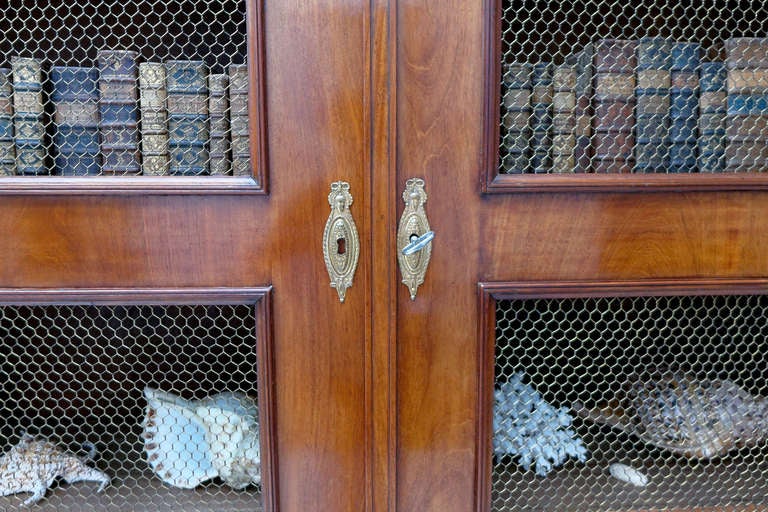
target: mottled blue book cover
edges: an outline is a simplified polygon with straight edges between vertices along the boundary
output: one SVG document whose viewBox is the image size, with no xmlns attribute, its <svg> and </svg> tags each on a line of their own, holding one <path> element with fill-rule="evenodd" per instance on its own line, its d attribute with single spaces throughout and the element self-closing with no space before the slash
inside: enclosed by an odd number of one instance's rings
<svg viewBox="0 0 768 512">
<path fill-rule="evenodd" d="M 671 55 L 671 84 L 670 91 L 671 95 L 670 114 L 670 172 L 695 172 L 697 168 L 697 130 L 699 110 L 699 76 L 701 45 L 696 42 L 676 42 L 672 44 Z"/>
<path fill-rule="evenodd" d="M 54 163 L 55 173 L 66 176 L 99 174 L 100 170 L 99 124 L 98 89 L 99 70 L 95 67 L 54 66 L 49 73 L 52 87 L 51 98 L 55 108 Z"/>
<path fill-rule="evenodd" d="M 208 92 L 207 80 L 208 70 L 203 61 L 187 60 L 169 60 L 165 62 L 166 72 L 168 123 L 169 175 L 196 175 L 209 174 L 209 155 L 208 151 L 209 133 Z"/>
</svg>

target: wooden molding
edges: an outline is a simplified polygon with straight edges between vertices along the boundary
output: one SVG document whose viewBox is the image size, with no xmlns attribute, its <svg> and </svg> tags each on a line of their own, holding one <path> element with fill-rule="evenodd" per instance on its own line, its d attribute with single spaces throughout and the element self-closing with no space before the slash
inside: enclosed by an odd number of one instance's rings
<svg viewBox="0 0 768 512">
<path fill-rule="evenodd" d="M 248 0 L 246 7 L 248 52 L 249 95 L 250 143 L 251 160 L 253 168 L 253 177 L 258 193 L 268 194 L 268 161 L 267 116 L 266 85 L 266 54 L 264 24 L 264 9 L 263 0 Z"/>
</svg>

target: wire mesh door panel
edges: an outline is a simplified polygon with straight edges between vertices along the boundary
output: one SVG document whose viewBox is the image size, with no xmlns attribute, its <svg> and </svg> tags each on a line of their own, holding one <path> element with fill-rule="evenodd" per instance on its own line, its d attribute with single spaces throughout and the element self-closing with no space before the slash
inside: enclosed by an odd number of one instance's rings
<svg viewBox="0 0 768 512">
<path fill-rule="evenodd" d="M 493 427 L 492 511 L 617 510 L 757 510 L 768 506 L 766 443 L 768 436 L 768 369 L 765 363 L 768 308 L 768 295 L 691 295 L 549 299 L 545 298 L 501 300 L 496 303 L 496 329 Z"/>
<path fill-rule="evenodd" d="M 251 175 L 248 130 L 247 14 L 245 0 L 152 0 L 98 1 L 78 0 L 62 3 L 26 2 L 15 0 L 0 5 L 0 175 L 50 175 L 73 176 L 110 175 Z"/>
<path fill-rule="evenodd" d="M 253 305 L 188 305 L 0 306 L 0 370 L 2 374 L 0 440 L 4 447 L 0 467 L 0 509 L 34 502 L 39 510 L 180 511 L 261 510 L 261 444 L 259 428 L 256 316 Z"/>
<path fill-rule="evenodd" d="M 498 151 L 498 174 L 529 174 L 598 173 L 615 174 L 759 172 L 765 170 L 768 141 L 766 94 L 768 87 L 768 38 L 768 9 L 763 2 L 699 2 L 647 1 L 631 3 L 600 0 L 576 0 L 568 2 L 521 2 L 501 0 L 500 37 L 500 86 L 496 93 L 500 109 Z"/>
</svg>

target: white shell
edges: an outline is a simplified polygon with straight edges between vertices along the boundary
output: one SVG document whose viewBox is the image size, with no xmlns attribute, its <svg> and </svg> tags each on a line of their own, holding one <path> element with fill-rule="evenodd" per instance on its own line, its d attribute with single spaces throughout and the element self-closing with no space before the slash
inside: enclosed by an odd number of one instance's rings
<svg viewBox="0 0 768 512">
<path fill-rule="evenodd" d="M 630 466 L 620 463 L 614 463 L 609 466 L 609 473 L 615 478 L 624 482 L 640 487 L 645 487 L 648 483 L 648 477 L 640 471 Z"/>
<path fill-rule="evenodd" d="M 147 403 L 143 434 L 148 461 L 154 472 L 165 482 L 175 487 L 192 488 L 207 480 L 218 477 L 234 488 L 241 489 L 253 483 L 260 484 L 260 451 L 258 417 L 258 409 L 255 401 L 242 393 L 220 393 L 202 400 L 186 400 L 174 394 L 147 387 L 144 391 Z"/>
</svg>

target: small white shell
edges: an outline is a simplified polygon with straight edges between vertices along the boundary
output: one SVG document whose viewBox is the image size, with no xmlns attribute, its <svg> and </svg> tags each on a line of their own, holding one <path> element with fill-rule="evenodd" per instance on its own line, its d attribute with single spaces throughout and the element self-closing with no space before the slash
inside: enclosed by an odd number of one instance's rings
<svg viewBox="0 0 768 512">
<path fill-rule="evenodd" d="M 609 466 L 609 473 L 615 478 L 624 482 L 640 487 L 645 487 L 648 483 L 648 477 L 640 471 L 630 466 L 619 463 L 614 463 Z"/>
</svg>

